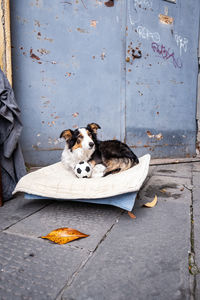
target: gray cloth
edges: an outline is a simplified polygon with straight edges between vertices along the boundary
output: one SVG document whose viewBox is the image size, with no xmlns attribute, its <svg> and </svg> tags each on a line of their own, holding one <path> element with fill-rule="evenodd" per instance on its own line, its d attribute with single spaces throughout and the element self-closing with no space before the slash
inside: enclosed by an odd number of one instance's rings
<svg viewBox="0 0 200 300">
<path fill-rule="evenodd" d="M 20 121 L 20 111 L 15 100 L 14 93 L 4 73 L 0 69 L 0 163 L 2 180 L 3 190 L 3 199 L 6 200 L 10 199 L 12 197 L 12 193 L 19 179 L 26 174 L 26 170 L 22 153 L 19 143 L 19 139 L 22 129 L 22 125 Z"/>
</svg>

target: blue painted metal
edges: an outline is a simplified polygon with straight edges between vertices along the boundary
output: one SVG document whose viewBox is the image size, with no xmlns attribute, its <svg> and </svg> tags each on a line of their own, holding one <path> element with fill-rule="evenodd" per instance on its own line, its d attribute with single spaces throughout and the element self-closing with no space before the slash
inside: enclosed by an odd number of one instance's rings
<svg viewBox="0 0 200 300">
<path fill-rule="evenodd" d="M 177 0 L 175 4 L 160 0 L 155 1 L 147 0 L 128 0 L 127 11 L 128 18 L 127 45 L 127 57 L 131 57 L 130 50 L 139 48 L 142 53 L 142 59 L 132 59 L 127 63 L 126 92 L 126 139 L 128 143 L 134 147 L 139 155 L 146 151 L 151 152 L 154 157 L 181 157 L 195 155 L 196 131 L 196 110 L 198 66 L 197 55 L 199 23 L 199 8 L 200 4 L 198 0 L 190 2 Z M 165 21 L 173 21 L 171 24 L 163 23 L 162 14 L 165 19 L 167 14 L 171 18 Z"/>
<path fill-rule="evenodd" d="M 26 161 L 31 164 L 38 165 L 49 164 L 59 160 L 63 144 L 58 139 L 60 132 L 64 129 L 84 126 L 90 122 L 95 122 L 101 125 L 100 138 L 119 138 L 135 148 L 135 152 L 139 155 L 149 152 L 155 157 L 194 155 L 195 151 L 196 127 L 196 114 L 197 58 L 198 36 L 199 4 L 198 0 L 190 2 L 177 0 L 176 4 L 160 0 L 116 0 L 114 7 L 106 7 L 103 0 L 50 1 L 46 0 L 11 0 L 11 18 L 13 75 L 14 89 L 18 103 L 21 108 L 24 127 L 22 138 L 22 145 Z M 158 14 L 167 14 L 174 19 L 173 25 L 162 24 Z M 131 52 L 133 48 L 142 52 L 142 59 L 132 58 Z M 171 54 L 169 58 L 164 57 Z"/>
<path fill-rule="evenodd" d="M 60 160 L 60 150 L 56 151 L 64 146 L 57 141 L 62 130 L 79 126 L 85 126 L 91 122 L 97 122 L 103 129 L 100 138 L 122 138 L 124 130 L 124 114 L 120 112 L 123 108 L 124 95 L 121 65 L 123 52 L 122 41 L 125 35 L 121 25 L 123 16 L 122 3 L 111 8 L 106 7 L 103 1 L 86 0 L 80 1 L 70 1 L 58 0 L 54 1 L 44 0 L 16 0 L 11 2 L 12 36 L 12 46 L 14 88 L 16 96 L 22 111 L 22 119 L 24 126 L 22 142 L 25 160 L 34 165 L 48 164 Z"/>
</svg>

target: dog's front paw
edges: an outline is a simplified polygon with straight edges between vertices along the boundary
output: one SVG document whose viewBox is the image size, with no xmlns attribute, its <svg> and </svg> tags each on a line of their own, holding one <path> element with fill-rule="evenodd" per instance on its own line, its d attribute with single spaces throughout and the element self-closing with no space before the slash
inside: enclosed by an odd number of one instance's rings
<svg viewBox="0 0 200 300">
<path fill-rule="evenodd" d="M 105 166 L 101 164 L 96 164 L 98 165 L 95 165 L 94 169 L 93 167 L 92 176 L 90 177 L 95 178 L 102 177 L 104 176 L 104 172 L 106 168 Z"/>
</svg>

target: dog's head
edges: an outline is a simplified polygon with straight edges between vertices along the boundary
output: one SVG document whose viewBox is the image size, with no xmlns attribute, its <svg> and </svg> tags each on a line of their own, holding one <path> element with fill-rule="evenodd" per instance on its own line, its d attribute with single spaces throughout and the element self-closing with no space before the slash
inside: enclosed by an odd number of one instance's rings
<svg viewBox="0 0 200 300">
<path fill-rule="evenodd" d="M 95 150 L 95 145 L 97 140 L 96 135 L 97 135 L 97 131 L 100 127 L 97 123 L 92 123 L 87 125 L 87 127 L 83 128 L 79 128 L 75 130 L 68 129 L 63 131 L 60 136 L 60 138 L 64 138 L 65 139 L 68 146 L 68 149 L 72 152 L 78 149 L 82 149 L 82 151 L 86 152 L 90 152 L 91 155 Z"/>
</svg>

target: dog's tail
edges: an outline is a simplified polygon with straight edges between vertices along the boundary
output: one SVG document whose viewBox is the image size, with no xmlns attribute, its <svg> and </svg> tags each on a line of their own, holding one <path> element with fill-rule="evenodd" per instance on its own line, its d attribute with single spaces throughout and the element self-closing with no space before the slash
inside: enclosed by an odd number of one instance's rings
<svg viewBox="0 0 200 300">
<path fill-rule="evenodd" d="M 139 160 L 137 156 L 131 151 L 130 151 L 128 155 L 126 157 L 130 159 L 132 166 L 131 167 L 138 164 L 139 162 Z"/>
</svg>

